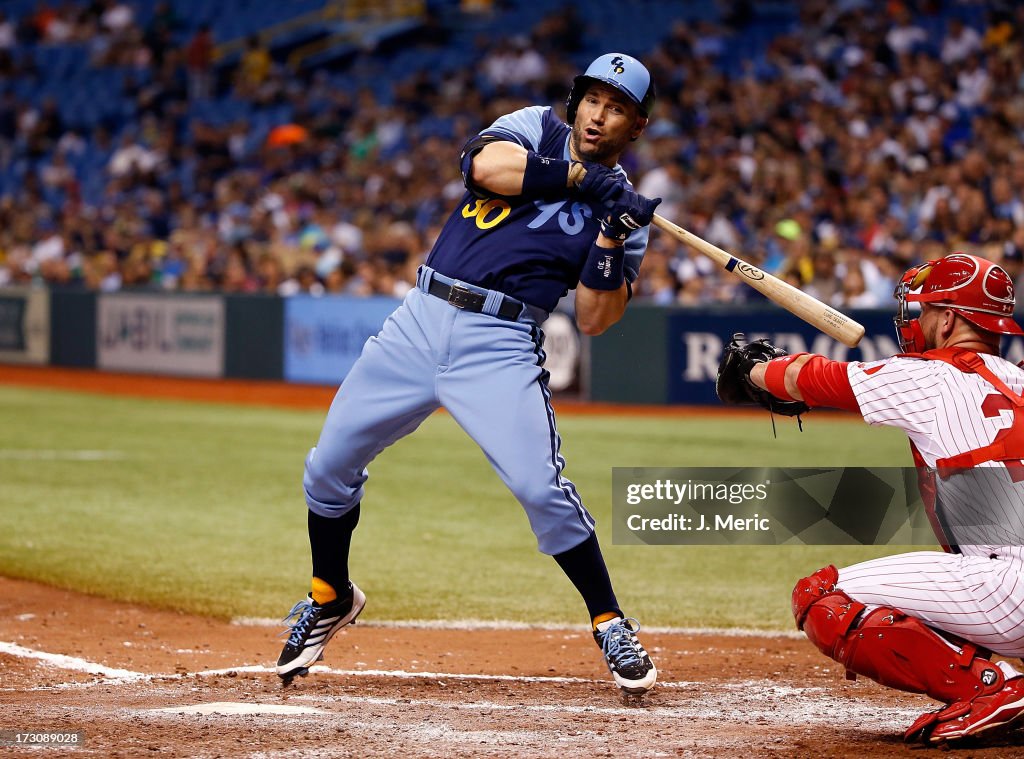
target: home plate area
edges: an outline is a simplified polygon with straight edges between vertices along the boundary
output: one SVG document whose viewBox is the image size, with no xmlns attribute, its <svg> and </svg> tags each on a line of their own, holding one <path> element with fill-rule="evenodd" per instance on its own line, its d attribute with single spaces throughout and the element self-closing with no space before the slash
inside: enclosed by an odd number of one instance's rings
<svg viewBox="0 0 1024 759">
<path fill-rule="evenodd" d="M 645 630 L 644 641 L 660 667 L 659 685 L 637 706 L 624 706 L 587 631 L 466 626 L 456 629 L 362 623 L 342 631 L 327 649 L 325 661 L 285 689 L 271 667 L 280 645 L 276 627 L 232 623 L 133 606 L 0 577 L 0 735 L 82 731 L 77 746 L 4 746 L 5 755 L 129 757 L 156 753 L 198 757 L 403 756 L 486 756 L 547 757 L 636 756 L 921 757 L 937 750 L 903 745 L 901 730 L 932 705 L 925 697 L 894 693 L 867 681 L 847 682 L 840 671 L 798 636 Z M 964 757 L 1024 757 L 1021 732 L 963 749 Z"/>
</svg>

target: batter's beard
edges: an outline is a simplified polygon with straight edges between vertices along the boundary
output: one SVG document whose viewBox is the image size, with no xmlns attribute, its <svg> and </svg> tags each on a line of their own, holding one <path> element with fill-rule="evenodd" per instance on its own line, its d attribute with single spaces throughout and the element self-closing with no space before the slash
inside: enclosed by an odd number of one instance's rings
<svg viewBox="0 0 1024 759">
<path fill-rule="evenodd" d="M 612 167 L 616 163 L 618 158 L 625 146 L 608 143 L 593 147 L 588 146 L 585 152 L 581 139 L 582 130 L 579 126 L 573 125 L 571 133 L 571 142 L 572 150 L 579 159 L 594 163 L 604 163 L 610 159 L 616 159 L 611 162 Z"/>
</svg>

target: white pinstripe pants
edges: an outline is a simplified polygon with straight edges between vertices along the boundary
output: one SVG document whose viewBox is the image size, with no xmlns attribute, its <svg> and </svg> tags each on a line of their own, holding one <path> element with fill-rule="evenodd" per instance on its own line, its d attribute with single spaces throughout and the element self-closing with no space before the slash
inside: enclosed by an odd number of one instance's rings
<svg viewBox="0 0 1024 759">
<path fill-rule="evenodd" d="M 948 632 L 1001 655 L 1013 657 L 1024 657 L 1024 562 L 1016 558 L 952 554 L 935 551 L 920 551 L 871 560 L 840 569 L 838 587 L 853 599 L 869 606 L 890 606 L 922 620 L 934 628 Z"/>
</svg>

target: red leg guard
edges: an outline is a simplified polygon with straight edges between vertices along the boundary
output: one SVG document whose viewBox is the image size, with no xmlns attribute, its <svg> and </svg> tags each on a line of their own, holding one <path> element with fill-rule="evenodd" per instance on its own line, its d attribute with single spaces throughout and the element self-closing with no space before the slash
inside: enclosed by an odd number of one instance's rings
<svg viewBox="0 0 1024 759">
<path fill-rule="evenodd" d="M 1001 670 L 986 659 L 976 656 L 976 648 L 967 643 L 959 652 L 917 618 L 907 616 L 895 609 L 883 607 L 868 613 L 859 624 L 845 636 L 838 649 L 838 658 L 850 671 L 867 676 L 879 683 L 906 691 L 923 693 L 947 704 L 962 701 L 970 701 L 979 696 L 996 692 L 1002 688 L 1005 679 Z"/>
<path fill-rule="evenodd" d="M 980 695 L 998 691 L 1003 685 L 1004 677 L 1000 669 L 984 658 L 977 657 L 975 647 L 967 643 L 959 652 L 922 622 L 890 607 L 879 607 L 862 616 L 865 606 L 851 599 L 842 590 L 835 590 L 812 602 L 803 614 L 802 627 L 810 640 L 826 655 L 845 666 L 849 672 L 866 676 L 884 685 L 906 691 L 925 694 L 945 703 L 971 700 Z M 803 579 L 797 587 L 799 592 L 804 585 Z"/>
<path fill-rule="evenodd" d="M 883 685 L 915 693 L 923 693 L 946 704 L 944 708 L 920 717 L 907 732 L 907 738 L 917 735 L 926 736 L 936 726 L 970 713 L 972 702 L 979 697 L 998 693 L 1006 683 L 1004 673 L 967 642 L 958 650 L 920 620 L 890 607 L 880 607 L 864 614 L 866 607 L 835 587 L 839 575 L 833 566 L 829 566 L 798 582 L 793 595 L 793 611 L 798 625 L 819 650 L 846 667 L 848 676 L 863 675 Z"/>
</svg>

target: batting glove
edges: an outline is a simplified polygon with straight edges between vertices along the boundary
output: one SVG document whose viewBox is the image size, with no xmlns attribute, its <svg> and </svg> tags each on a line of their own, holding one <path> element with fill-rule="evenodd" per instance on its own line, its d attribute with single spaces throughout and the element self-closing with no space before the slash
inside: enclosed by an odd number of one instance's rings
<svg viewBox="0 0 1024 759">
<path fill-rule="evenodd" d="M 602 204 L 617 200 L 625 190 L 623 179 L 622 175 L 601 164 L 587 162 L 583 164 L 586 173 L 576 184 L 579 194 L 588 199 Z"/>
<path fill-rule="evenodd" d="M 601 233 L 610 239 L 623 243 L 631 232 L 651 224 L 656 208 L 661 202 L 661 198 L 649 199 L 625 188 L 620 196 L 607 211 L 601 222 Z"/>
</svg>

